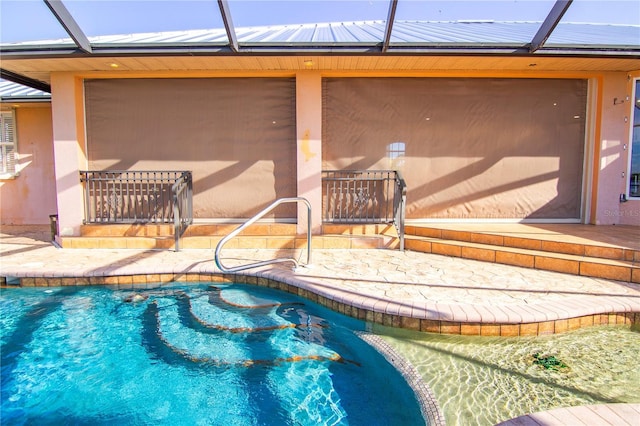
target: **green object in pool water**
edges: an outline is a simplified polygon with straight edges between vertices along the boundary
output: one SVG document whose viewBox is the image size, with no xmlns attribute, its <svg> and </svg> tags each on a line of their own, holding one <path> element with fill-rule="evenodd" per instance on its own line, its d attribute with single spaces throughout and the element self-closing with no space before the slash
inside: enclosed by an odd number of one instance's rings
<svg viewBox="0 0 640 426">
<path fill-rule="evenodd" d="M 552 355 L 543 355 L 536 353 L 532 355 L 534 359 L 533 363 L 541 366 L 548 370 L 553 370 L 557 371 L 560 369 L 569 367 L 563 362 Z"/>
</svg>

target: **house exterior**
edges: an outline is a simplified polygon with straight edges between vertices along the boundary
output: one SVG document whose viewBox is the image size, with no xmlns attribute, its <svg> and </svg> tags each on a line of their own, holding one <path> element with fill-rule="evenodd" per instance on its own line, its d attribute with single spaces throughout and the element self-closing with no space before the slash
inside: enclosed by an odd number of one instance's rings
<svg viewBox="0 0 640 426">
<path fill-rule="evenodd" d="M 30 97 L 2 93 L 2 120 L 14 120 L 16 165 L 4 168 L 0 185 L 2 224 L 44 224 L 55 213 L 61 237 L 79 235 L 85 216 L 84 190 L 79 175 L 83 170 L 189 170 L 193 176 L 193 217 L 196 222 L 228 222 L 248 218 L 281 197 L 305 197 L 313 206 L 314 233 L 322 233 L 323 170 L 400 170 L 407 184 L 406 222 L 452 221 L 575 223 L 602 225 L 640 225 L 640 193 L 637 185 L 640 167 L 640 27 L 558 23 L 553 11 L 543 23 L 465 22 L 445 23 L 385 21 L 235 29 L 227 20 L 223 29 L 159 35 L 140 34 L 89 39 L 77 28 L 70 39 L 1 45 L 2 78 L 36 88 Z M 300 233 L 305 228 L 303 208 L 290 205 L 276 211 L 274 221 L 297 222 Z M 434 33 L 447 34 L 453 42 L 433 42 Z M 471 41 L 462 41 L 466 33 L 473 34 Z M 508 33 L 508 43 L 497 37 Z M 587 42 L 579 38 L 586 28 Z M 63 14 L 61 21 L 74 19 Z"/>
<path fill-rule="evenodd" d="M 28 225 L 49 223 L 49 215 L 57 213 L 51 106 L 51 97 L 49 93 L 27 87 L 8 81 L 0 81 L 0 88 L 2 131 L 2 174 L 0 174 L 0 195 L 1 225 Z"/>
</svg>

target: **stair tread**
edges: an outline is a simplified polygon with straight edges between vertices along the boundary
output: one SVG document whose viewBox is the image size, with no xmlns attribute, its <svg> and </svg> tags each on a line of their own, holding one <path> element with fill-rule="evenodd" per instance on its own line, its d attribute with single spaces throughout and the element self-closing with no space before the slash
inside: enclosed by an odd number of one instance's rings
<svg viewBox="0 0 640 426">
<path fill-rule="evenodd" d="M 118 237 L 106 236 L 77 236 L 75 237 L 60 237 L 61 243 L 64 248 L 116 248 L 139 249 L 174 249 L 174 236 L 122 236 Z M 312 247 L 319 249 L 326 249 L 397 248 L 397 240 L 387 235 L 339 235 L 313 235 L 312 240 Z M 300 249 L 307 246 L 306 234 L 296 235 L 240 235 L 231 239 L 225 247 L 231 249 Z M 183 236 L 180 240 L 180 247 L 187 249 L 215 249 L 217 245 L 224 236 Z"/>
<path fill-rule="evenodd" d="M 443 234 L 461 236 L 465 234 L 477 237 L 494 237 L 508 239 L 534 241 L 549 243 L 559 243 L 627 250 L 640 251 L 640 244 L 630 244 L 634 240 L 633 236 L 640 236 L 640 228 L 632 225 L 624 225 L 616 226 L 616 232 L 610 232 L 598 233 L 599 226 L 572 224 L 481 224 L 466 224 L 457 223 L 448 225 L 444 224 L 430 225 L 406 225 L 407 234 L 418 232 L 442 233 L 441 238 L 458 239 L 447 236 Z M 424 236 L 439 237 L 433 234 Z M 612 227 L 603 225 L 604 229 Z"/>
<path fill-rule="evenodd" d="M 621 260 L 622 259 L 610 259 L 604 258 L 553 252 L 541 250 L 528 249 L 498 245 L 487 244 L 431 237 L 411 235 L 406 235 L 405 238 L 408 239 L 418 240 L 458 246 L 461 247 L 468 247 L 498 251 L 536 256 L 541 257 L 548 257 L 567 260 L 571 260 L 581 262 L 588 262 L 618 266 L 622 266 L 636 268 L 640 268 L 640 264 L 637 262 Z"/>
<path fill-rule="evenodd" d="M 413 227 L 408 228 L 407 237 L 411 236 L 427 238 L 437 238 L 442 240 L 462 242 L 467 245 L 474 244 L 485 244 L 506 249 L 511 248 L 522 250 L 531 250 L 549 253 L 572 255 L 582 257 L 597 258 L 634 262 L 640 262 L 640 251 L 628 245 L 616 245 L 603 242 L 588 241 L 581 238 L 575 239 L 556 238 L 534 237 L 526 236 L 520 233 L 503 233 L 487 231 L 486 232 L 435 228 L 431 227 Z"/>
</svg>

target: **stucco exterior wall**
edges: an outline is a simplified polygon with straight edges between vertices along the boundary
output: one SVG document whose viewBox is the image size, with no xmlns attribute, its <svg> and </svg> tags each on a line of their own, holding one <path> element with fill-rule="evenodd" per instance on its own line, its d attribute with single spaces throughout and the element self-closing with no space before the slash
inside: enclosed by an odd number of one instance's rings
<svg viewBox="0 0 640 426">
<path fill-rule="evenodd" d="M 599 138 L 596 144 L 596 149 L 599 156 L 598 163 L 597 192 L 595 219 L 594 223 L 598 225 L 640 225 L 640 199 L 631 199 L 625 202 L 621 202 L 621 194 L 625 194 L 628 177 L 628 169 L 630 150 L 630 127 L 633 113 L 632 90 L 633 76 L 639 73 L 606 73 L 601 80 L 601 114 Z"/>
<path fill-rule="evenodd" d="M 0 180 L 0 225 L 24 225 L 49 224 L 49 215 L 57 213 L 56 200 L 56 190 L 54 166 L 51 105 L 47 104 L 18 104 L 15 110 L 15 115 L 19 173 L 14 179 Z"/>
<path fill-rule="evenodd" d="M 32 104 L 18 108 L 17 122 L 20 174 L 16 179 L 0 181 L 1 224 L 47 224 L 50 214 L 59 213 L 61 235 L 78 235 L 83 215 L 82 191 L 77 171 L 88 167 L 85 155 L 84 103 L 83 78 L 112 77 L 101 73 L 69 73 L 52 73 L 53 105 Z M 585 218 L 589 223 L 601 225 L 640 225 L 640 200 L 636 199 L 620 202 L 620 195 L 626 192 L 627 173 L 630 151 L 630 125 L 633 111 L 632 90 L 634 77 L 640 77 L 640 70 L 633 73 L 577 73 L 577 77 L 589 79 L 592 100 L 587 110 L 586 176 L 585 191 L 588 195 L 584 208 Z M 322 169 L 322 77 L 340 75 L 315 71 L 296 72 L 296 160 L 297 194 L 311 199 L 313 205 L 315 232 L 321 220 L 320 174 Z M 284 77 L 283 73 L 273 74 L 254 73 L 249 76 Z M 397 77 L 403 73 L 380 73 L 379 77 Z M 305 222 L 304 208 L 300 207 L 299 222 Z M 139 74 L 138 78 L 154 77 Z M 56 204 L 62 206 L 58 213 Z M 539 78 L 549 77 L 540 73 Z M 176 78 L 185 76 L 177 73 Z"/>
</svg>

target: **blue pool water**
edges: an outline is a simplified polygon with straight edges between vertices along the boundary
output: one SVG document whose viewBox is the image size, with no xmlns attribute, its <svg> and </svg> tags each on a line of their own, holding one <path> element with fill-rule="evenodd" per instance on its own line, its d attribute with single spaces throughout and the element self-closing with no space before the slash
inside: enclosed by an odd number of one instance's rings
<svg viewBox="0 0 640 426">
<path fill-rule="evenodd" d="M 425 423 L 415 396 L 400 374 L 375 350 L 352 332 L 364 329 L 364 323 L 336 313 L 296 296 L 270 289 L 242 284 L 178 283 L 153 289 L 119 290 L 102 287 L 6 288 L 0 292 L 1 408 L 0 418 L 3 425 L 99 425 L 103 424 L 140 425 L 416 425 Z M 136 294 L 141 295 L 133 301 L 126 301 Z"/>
</svg>

